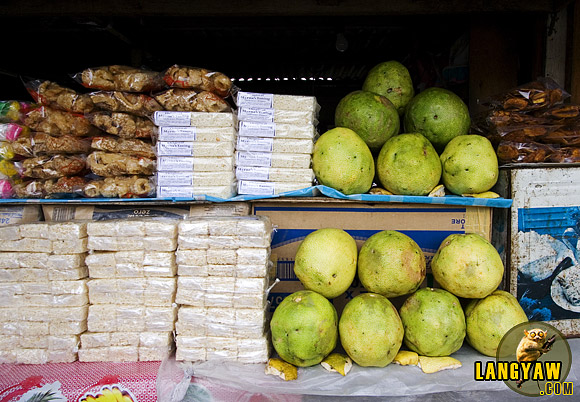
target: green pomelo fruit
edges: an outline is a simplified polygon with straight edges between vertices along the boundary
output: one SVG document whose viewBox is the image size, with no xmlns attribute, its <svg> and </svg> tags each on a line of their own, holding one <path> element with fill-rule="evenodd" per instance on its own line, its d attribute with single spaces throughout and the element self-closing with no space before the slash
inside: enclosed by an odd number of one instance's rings
<svg viewBox="0 0 580 402">
<path fill-rule="evenodd" d="M 501 290 L 497 290 L 483 299 L 476 299 L 469 302 L 465 309 L 466 323 L 466 340 L 474 349 L 487 356 L 495 357 L 500 342 L 504 335 L 512 328 L 521 323 L 529 321 L 525 313 L 515 297 L 509 293 Z"/>
<path fill-rule="evenodd" d="M 440 158 L 430 142 L 423 135 L 416 133 L 407 133 L 395 136 L 388 140 L 380 151 L 376 167 L 379 179 L 384 188 L 395 194 L 426 196 L 440 181 L 442 170 Z"/>
<path fill-rule="evenodd" d="M 370 293 L 364 293 L 355 297 L 346 304 L 342 313 L 339 323 L 339 331 L 341 343 L 349 357 L 360 366 L 369 366 L 384 367 L 392 361 L 401 347 L 404 333 L 402 322 L 396 309 L 388 299 L 381 295 Z"/>
<path fill-rule="evenodd" d="M 464 102 L 456 95 L 452 92 L 441 88 L 432 87 L 425 90 L 414 97 L 409 103 L 405 112 L 404 123 L 405 132 L 417 132 L 423 134 L 433 145 L 438 152 L 442 152 L 446 144 L 452 139 L 457 136 L 467 134 L 471 123 L 471 121 L 468 109 Z"/>
<path fill-rule="evenodd" d="M 374 161 L 371 151 L 361 137 L 349 128 L 337 127 L 326 132 L 319 137 L 314 146 L 312 158 L 312 166 L 316 177 L 319 183 L 340 191 L 344 194 L 360 194 L 365 193 L 371 188 L 375 170 Z"/>
<path fill-rule="evenodd" d="M 302 290 L 287 296 L 278 306 L 273 314 L 270 325 L 273 346 L 281 358 L 287 362 L 300 367 L 305 367 L 318 364 L 335 348 L 338 337 L 338 316 L 335 308 L 324 296 L 309 290 Z"/>
<path fill-rule="evenodd" d="M 478 135 L 463 135 L 454 138 L 448 143 L 440 157 L 442 166 L 442 179 L 443 183 L 448 190 L 457 195 L 481 193 L 489 190 L 496 184 L 499 174 L 498 161 L 496 153 L 490 141 L 485 137 Z"/>
<path fill-rule="evenodd" d="M 478 234 L 451 234 L 440 245 L 431 262 L 431 269 L 435 280 L 445 289 L 459 297 L 470 298 L 483 298 L 496 290 L 502 279 L 504 272 L 504 266 L 499 254 L 492 244 Z"/>
<path fill-rule="evenodd" d="M 374 66 L 369 72 L 366 77 L 362 87 L 363 90 L 373 92 L 383 96 L 390 100 L 398 111 L 399 115 L 403 115 L 407 105 L 414 95 L 414 89 L 411 77 L 406 67 L 397 61 L 387 61 Z"/>
<path fill-rule="evenodd" d="M 407 347 L 421 355 L 428 356 L 448 356 L 461 348 L 466 334 L 466 327 L 465 316 L 459 300 L 456 296 L 442 289 L 422 288 L 406 299 L 399 312 L 405 331 L 404 342 Z"/>
<path fill-rule="evenodd" d="M 399 133 L 400 123 L 400 119 L 397 110 L 389 100 L 383 96 L 371 92 L 358 90 L 350 93 L 341 99 L 335 111 L 335 125 L 338 127 L 344 127 L 349 128 L 358 134 L 372 151 L 379 151 L 384 143 L 390 138 Z"/>
<path fill-rule="evenodd" d="M 295 256 L 294 272 L 305 288 L 319 293 L 328 298 L 334 298 L 345 292 L 351 284 L 356 274 L 357 262 L 357 246 L 355 240 L 344 230 L 333 228 L 323 228 L 310 233 L 301 243 Z"/>
<path fill-rule="evenodd" d="M 423 252 L 414 240 L 402 233 L 392 230 L 388 230 L 374 234 L 365 241 L 359 253 L 358 268 L 358 276 L 361 283 L 369 292 L 377 293 L 389 298 L 405 295 L 416 291 L 425 278 L 426 272 L 426 260 Z"/>
</svg>

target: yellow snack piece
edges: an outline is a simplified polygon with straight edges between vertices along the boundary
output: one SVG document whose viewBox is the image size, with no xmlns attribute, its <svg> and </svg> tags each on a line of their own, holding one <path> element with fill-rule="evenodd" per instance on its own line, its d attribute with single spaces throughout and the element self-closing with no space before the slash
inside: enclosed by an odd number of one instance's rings
<svg viewBox="0 0 580 402">
<path fill-rule="evenodd" d="M 427 374 L 449 369 L 453 369 L 461 367 L 462 365 L 460 361 L 454 358 L 448 356 L 444 357 L 435 357 L 419 356 L 419 365 L 424 373 L 428 373 Z"/>
<path fill-rule="evenodd" d="M 337 372 L 344 376 L 351 370 L 352 366 L 352 360 L 348 356 L 338 353 L 330 353 L 320 364 L 327 370 L 331 372 Z"/>
<path fill-rule="evenodd" d="M 277 358 L 270 358 L 266 366 L 265 371 L 265 375 L 274 375 L 279 377 L 286 381 L 297 380 L 297 368 L 293 365 L 282 360 Z"/>
<path fill-rule="evenodd" d="M 486 192 L 475 194 L 463 194 L 461 195 L 465 197 L 482 198 L 498 198 L 501 196 L 500 195 L 494 192 L 490 191 L 486 191 Z"/>
<path fill-rule="evenodd" d="M 394 359 L 393 362 L 400 365 L 418 365 L 419 360 L 419 356 L 416 352 L 410 351 L 400 350 L 397 354 Z"/>
<path fill-rule="evenodd" d="M 445 188 L 443 184 L 440 184 L 435 187 L 431 191 L 428 195 L 430 197 L 444 197 L 445 195 Z"/>
<path fill-rule="evenodd" d="M 369 192 L 369 194 L 380 195 L 394 195 L 393 193 L 385 189 L 378 187 L 374 187 L 376 188 L 372 188 Z"/>
</svg>

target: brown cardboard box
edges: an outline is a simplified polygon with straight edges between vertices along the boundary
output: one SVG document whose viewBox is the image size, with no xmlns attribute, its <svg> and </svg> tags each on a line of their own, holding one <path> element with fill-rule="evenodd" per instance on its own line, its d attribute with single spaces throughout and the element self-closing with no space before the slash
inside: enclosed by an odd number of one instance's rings
<svg viewBox="0 0 580 402">
<path fill-rule="evenodd" d="M 42 211 L 40 205 L 14 205 L 10 206 L 4 206 L 0 207 L 0 226 L 22 223 L 27 223 L 41 221 L 43 218 Z"/>
</svg>

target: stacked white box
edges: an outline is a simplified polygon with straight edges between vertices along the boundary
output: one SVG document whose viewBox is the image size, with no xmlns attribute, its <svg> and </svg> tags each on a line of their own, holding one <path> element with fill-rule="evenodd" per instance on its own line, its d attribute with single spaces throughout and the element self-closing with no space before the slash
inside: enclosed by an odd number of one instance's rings
<svg viewBox="0 0 580 402">
<path fill-rule="evenodd" d="M 245 363 L 265 363 L 269 356 L 269 345 L 267 331 L 267 296 L 271 263 L 269 262 L 272 227 L 268 217 L 249 216 L 245 217 L 228 217 L 200 218 L 183 221 L 179 224 L 176 260 L 178 267 L 178 280 L 176 302 L 180 305 L 176 324 L 177 342 L 176 360 L 198 361 L 221 359 L 239 361 Z"/>
<path fill-rule="evenodd" d="M 53 223 L 39 222 L 0 227 L 0 363 L 42 364 L 52 362 L 69 362 L 76 361 L 80 334 L 86 330 L 88 310 L 87 268 L 85 264 L 87 241 L 86 223 L 79 222 Z"/>
<path fill-rule="evenodd" d="M 235 142 L 237 133 L 235 117 L 232 113 L 182 112 L 172 112 L 163 111 L 154 113 L 154 121 L 158 128 L 158 132 L 156 149 L 158 158 L 157 169 L 157 198 L 176 197 L 192 198 L 199 195 L 206 195 L 221 198 L 230 198 L 236 194 L 235 163 Z"/>
<path fill-rule="evenodd" d="M 173 345 L 172 338 L 178 309 L 174 302 L 177 284 L 175 254 L 177 243 L 177 221 L 154 219 L 124 219 L 107 221 L 89 222 L 87 226 L 89 254 L 86 259 L 90 279 L 87 284 L 90 304 L 88 309 L 87 326 L 88 331 L 80 336 L 79 361 L 140 361 L 161 360 L 168 355 Z"/>
<path fill-rule="evenodd" d="M 243 92 L 238 92 L 237 98 L 238 112 L 238 138 L 236 146 L 236 173 L 239 194 L 270 195 L 310 187 L 315 179 L 311 166 L 311 156 L 316 136 L 317 115 L 320 108 L 315 97 Z"/>
</svg>

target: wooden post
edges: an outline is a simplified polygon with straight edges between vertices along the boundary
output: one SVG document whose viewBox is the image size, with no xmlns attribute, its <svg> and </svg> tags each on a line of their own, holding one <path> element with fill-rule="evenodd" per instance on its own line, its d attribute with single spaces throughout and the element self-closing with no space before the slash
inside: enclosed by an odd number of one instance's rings
<svg viewBox="0 0 580 402">
<path fill-rule="evenodd" d="M 580 103 L 580 0 L 575 0 L 573 10 L 572 42 L 571 52 L 572 50 L 570 70 L 570 84 L 571 102 L 576 104 Z"/>
</svg>

